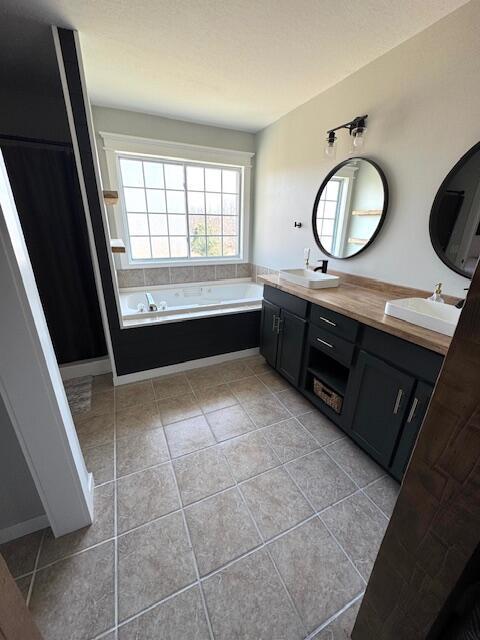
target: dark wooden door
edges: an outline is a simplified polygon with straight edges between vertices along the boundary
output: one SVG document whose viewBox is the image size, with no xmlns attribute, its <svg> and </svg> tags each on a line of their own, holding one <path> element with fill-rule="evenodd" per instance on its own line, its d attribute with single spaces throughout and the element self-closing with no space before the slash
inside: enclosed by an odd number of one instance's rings
<svg viewBox="0 0 480 640">
<path fill-rule="evenodd" d="M 277 306 L 263 299 L 260 334 L 260 352 L 266 360 L 272 367 L 276 366 L 278 340 L 278 326 L 280 319 L 280 308 Z"/>
<path fill-rule="evenodd" d="M 383 361 L 365 352 L 361 351 L 358 359 L 352 392 L 354 396 L 352 430 L 352 436 L 377 460 L 384 466 L 390 465 L 393 454 L 406 414 L 415 379 L 387 364 Z"/>
<path fill-rule="evenodd" d="M 306 321 L 287 311 L 282 308 L 280 318 L 279 335 L 279 339 L 276 368 L 287 380 L 298 387 L 300 375 L 306 329 Z"/>
<path fill-rule="evenodd" d="M 419 381 L 416 386 L 414 394 L 408 408 L 406 421 L 396 450 L 391 469 L 392 474 L 400 481 L 404 474 L 411 455 L 421 426 L 426 413 L 431 396 L 433 392 L 433 387 L 426 383 Z"/>
<path fill-rule="evenodd" d="M 0 554 L 0 640 L 42 640 L 42 636 L 39 631 L 27 606 L 13 578 L 10 573 L 2 556 Z"/>
</svg>

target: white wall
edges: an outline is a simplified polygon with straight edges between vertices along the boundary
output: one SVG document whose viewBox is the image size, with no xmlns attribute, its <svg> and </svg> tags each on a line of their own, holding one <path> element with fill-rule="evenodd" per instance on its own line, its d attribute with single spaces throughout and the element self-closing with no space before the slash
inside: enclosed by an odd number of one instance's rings
<svg viewBox="0 0 480 640">
<path fill-rule="evenodd" d="M 480 37 L 480 0 L 473 1 L 280 119 L 257 135 L 255 183 L 254 263 L 274 268 L 293 267 L 301 264 L 304 246 L 314 247 L 313 260 L 322 257 L 314 242 L 311 227 L 311 213 L 316 192 L 328 171 L 348 155 L 348 132 L 340 135 L 336 161 L 325 159 L 323 152 L 326 130 L 359 115 L 368 114 L 369 130 L 364 154 L 378 162 L 385 171 L 390 189 L 390 205 L 385 224 L 374 244 L 361 255 L 345 261 L 331 260 L 329 267 L 387 281 L 431 290 L 436 282 L 443 281 L 446 293 L 462 296 L 469 281 L 446 267 L 435 254 L 430 242 L 428 228 L 430 209 L 437 190 L 447 173 L 460 157 L 480 139 Z M 301 220 L 304 226 L 299 230 L 293 228 L 293 220 Z"/>
<path fill-rule="evenodd" d="M 0 395 L 0 533 L 0 541 L 2 537 L 2 531 L 38 517 L 44 514 L 44 509 L 26 462 L 4 403 Z"/>
<path fill-rule="evenodd" d="M 154 115 L 137 112 L 102 107 L 93 105 L 92 112 L 104 188 L 108 190 L 108 177 L 105 154 L 102 147 L 103 142 L 98 133 L 100 131 L 192 144 L 244 151 L 255 151 L 255 136 L 251 133 L 171 119 Z"/>
</svg>

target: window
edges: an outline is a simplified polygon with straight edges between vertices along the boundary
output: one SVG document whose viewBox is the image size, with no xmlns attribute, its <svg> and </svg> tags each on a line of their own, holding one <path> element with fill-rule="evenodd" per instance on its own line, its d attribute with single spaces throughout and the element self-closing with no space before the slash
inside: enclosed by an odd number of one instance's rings
<svg viewBox="0 0 480 640">
<path fill-rule="evenodd" d="M 328 252 L 332 251 L 333 240 L 336 232 L 336 219 L 338 222 L 340 211 L 339 211 L 341 204 L 344 179 L 331 178 L 322 193 L 317 211 L 317 226 L 321 243 Z"/>
<path fill-rule="evenodd" d="M 118 160 L 120 188 L 124 213 L 124 223 L 132 261 L 167 261 L 240 258 L 242 247 L 241 229 L 242 217 L 243 167 L 180 161 L 160 157 L 117 154 Z"/>
</svg>

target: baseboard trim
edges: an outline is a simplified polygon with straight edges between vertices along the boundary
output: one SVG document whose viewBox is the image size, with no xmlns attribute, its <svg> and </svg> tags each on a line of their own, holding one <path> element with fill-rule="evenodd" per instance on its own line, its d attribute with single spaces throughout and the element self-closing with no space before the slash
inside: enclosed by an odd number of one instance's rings
<svg viewBox="0 0 480 640">
<path fill-rule="evenodd" d="M 62 379 L 67 380 L 78 377 L 90 375 L 99 375 L 111 372 L 112 368 L 111 367 L 110 359 L 106 357 L 99 359 L 92 359 L 70 363 L 59 367 Z"/>
<path fill-rule="evenodd" d="M 197 359 L 153 369 L 146 370 L 114 377 L 114 386 L 146 380 L 148 379 L 181 372 L 206 366 L 243 358 L 259 354 L 259 347 L 253 348 Z"/>
<path fill-rule="evenodd" d="M 46 514 L 34 518 L 0 530 L 0 544 L 2 544 L 36 531 L 41 530 L 49 526 L 49 522 Z"/>
</svg>

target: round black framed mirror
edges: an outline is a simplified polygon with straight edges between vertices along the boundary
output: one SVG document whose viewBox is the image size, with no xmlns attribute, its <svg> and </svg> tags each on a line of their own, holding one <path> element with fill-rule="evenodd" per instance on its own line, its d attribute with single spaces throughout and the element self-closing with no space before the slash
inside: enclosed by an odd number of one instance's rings
<svg viewBox="0 0 480 640">
<path fill-rule="evenodd" d="M 347 259 L 359 254 L 372 244 L 384 222 L 388 205 L 388 187 L 385 175 L 379 166 L 373 161 L 363 157 L 352 157 L 337 165 L 326 177 L 317 193 L 313 207 L 312 224 L 315 241 L 323 253 L 338 259 Z"/>
<path fill-rule="evenodd" d="M 476 143 L 455 165 L 443 181 L 435 197 L 430 214 L 429 227 L 431 241 L 435 251 L 439 257 L 449 268 L 462 275 L 471 279 L 480 256 L 480 143 Z"/>
</svg>

